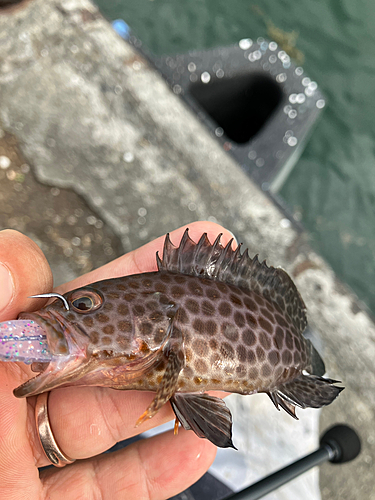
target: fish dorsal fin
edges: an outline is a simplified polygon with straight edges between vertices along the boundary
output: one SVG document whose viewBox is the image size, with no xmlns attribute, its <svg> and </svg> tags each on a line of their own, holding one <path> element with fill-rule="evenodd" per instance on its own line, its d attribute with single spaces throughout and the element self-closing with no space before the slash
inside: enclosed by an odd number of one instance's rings
<svg viewBox="0 0 375 500">
<path fill-rule="evenodd" d="M 205 232 L 196 244 L 191 238 L 186 229 L 178 247 L 173 245 L 168 233 L 165 238 L 162 261 L 157 253 L 157 262 L 159 271 L 167 271 L 212 279 L 236 286 L 246 291 L 252 291 L 278 306 L 282 311 L 286 311 L 297 329 L 301 334 L 307 325 L 306 312 L 306 307 L 294 283 L 287 273 L 282 269 L 267 266 L 266 261 L 260 262 L 257 255 L 253 258 L 249 257 L 247 248 L 241 255 L 241 244 L 233 251 L 232 246 L 233 238 L 223 247 L 220 242 L 222 234 L 211 244 Z"/>
</svg>

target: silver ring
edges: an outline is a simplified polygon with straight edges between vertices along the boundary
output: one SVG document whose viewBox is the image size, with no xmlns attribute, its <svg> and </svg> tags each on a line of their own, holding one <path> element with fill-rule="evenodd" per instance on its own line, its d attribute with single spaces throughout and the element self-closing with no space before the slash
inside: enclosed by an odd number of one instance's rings
<svg viewBox="0 0 375 500">
<path fill-rule="evenodd" d="M 64 467 L 65 465 L 73 463 L 76 460 L 70 458 L 62 452 L 55 439 L 50 424 L 48 413 L 48 402 L 49 392 L 45 392 L 37 396 L 35 411 L 36 426 L 38 431 L 39 440 L 43 450 L 47 458 L 51 463 L 53 465 L 57 467 Z"/>
</svg>

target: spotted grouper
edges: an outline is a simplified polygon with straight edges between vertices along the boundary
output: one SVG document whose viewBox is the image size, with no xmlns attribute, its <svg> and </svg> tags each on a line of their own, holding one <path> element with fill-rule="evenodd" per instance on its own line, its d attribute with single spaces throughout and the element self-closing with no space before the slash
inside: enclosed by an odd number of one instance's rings
<svg viewBox="0 0 375 500">
<path fill-rule="evenodd" d="M 58 296 L 54 302 L 35 313 L 22 313 L 18 318 L 32 320 L 45 332 L 51 357 L 49 362 L 34 364 L 33 369 L 41 373 L 14 390 L 16 397 L 32 396 L 62 386 L 99 386 L 123 390 L 155 391 L 155 398 L 136 424 L 153 416 L 169 400 L 179 424 L 221 447 L 233 447 L 231 413 L 222 399 L 208 395 L 206 391 L 219 390 L 246 395 L 263 392 L 268 394 L 276 408 L 282 408 L 295 419 L 295 406 L 318 408 L 331 403 L 343 389 L 334 385 L 337 381 L 322 377 L 325 371 L 323 362 L 311 342 L 302 335 L 307 325 L 305 305 L 291 278 L 284 270 L 261 263 L 256 256 L 251 260 L 247 251 L 241 252 L 241 245 L 233 250 L 231 240 L 224 248 L 220 242 L 220 234 L 212 245 L 205 234 L 194 244 L 186 230 L 177 248 L 166 235 L 162 259 L 156 254 L 158 271 L 99 281 Z"/>
</svg>

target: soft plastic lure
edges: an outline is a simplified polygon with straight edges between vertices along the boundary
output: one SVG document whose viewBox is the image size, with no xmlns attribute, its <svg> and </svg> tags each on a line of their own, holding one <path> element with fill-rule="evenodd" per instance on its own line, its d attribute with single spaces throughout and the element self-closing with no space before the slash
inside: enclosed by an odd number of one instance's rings
<svg viewBox="0 0 375 500">
<path fill-rule="evenodd" d="M 29 364 L 36 362 L 50 362 L 53 358 L 48 345 L 46 333 L 42 326 L 32 319 L 17 319 L 0 323 L 0 361 L 5 361 L 22 362 Z M 65 309 L 69 311 L 70 307 L 64 296 L 54 292 L 41 294 L 31 296 L 28 298 L 57 298 L 62 301 Z"/>
<path fill-rule="evenodd" d="M 51 362 L 52 356 L 49 350 L 45 332 L 42 327 L 32 320 L 14 320 L 0 323 L 0 361 L 21 361 L 28 364 L 35 362 Z"/>
</svg>

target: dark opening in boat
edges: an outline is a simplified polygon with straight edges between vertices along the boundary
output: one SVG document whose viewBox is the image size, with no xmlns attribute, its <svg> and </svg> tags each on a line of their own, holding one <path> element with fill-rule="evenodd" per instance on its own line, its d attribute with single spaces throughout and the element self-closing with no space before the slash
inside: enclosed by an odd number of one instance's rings
<svg viewBox="0 0 375 500">
<path fill-rule="evenodd" d="M 270 76 L 260 74 L 238 74 L 232 77 L 212 80 L 208 83 L 198 82 L 191 85 L 189 90 L 194 98 L 206 112 L 223 130 L 227 137 L 238 144 L 242 144 L 247 142 L 258 133 L 282 101 L 282 89 Z"/>
</svg>

